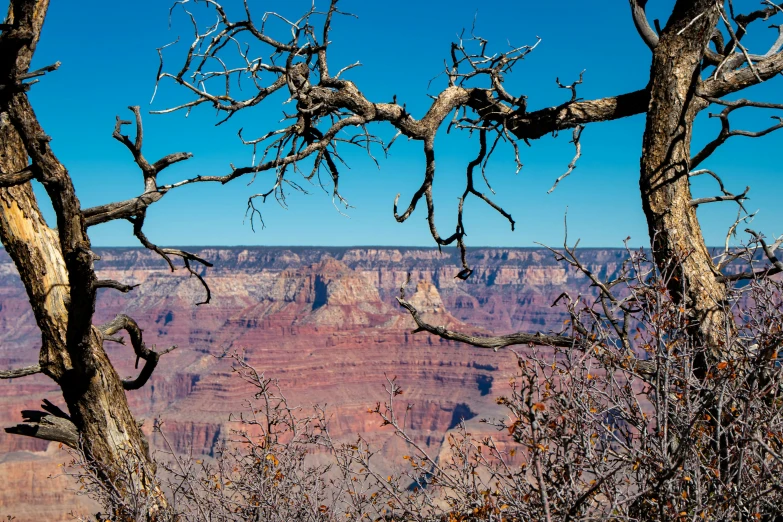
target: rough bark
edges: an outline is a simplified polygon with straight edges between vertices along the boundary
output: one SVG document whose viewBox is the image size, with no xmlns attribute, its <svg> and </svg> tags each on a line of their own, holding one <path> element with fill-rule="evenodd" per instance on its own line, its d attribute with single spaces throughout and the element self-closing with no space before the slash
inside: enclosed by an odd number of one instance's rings
<svg viewBox="0 0 783 522">
<path fill-rule="evenodd" d="M 6 433 L 24 435 L 65 444 L 72 448 L 79 448 L 79 432 L 69 416 L 58 407 L 45 399 L 40 407 L 45 411 L 26 410 L 22 411 L 23 422 L 13 427 L 5 428 Z"/>
<path fill-rule="evenodd" d="M 20 0 L 11 2 L 8 21 L 14 27 L 0 36 L 0 83 L 7 87 L 0 92 L 0 173 L 11 173 L 26 170 L 30 159 L 35 178 L 43 184 L 52 203 L 57 219 L 57 231 L 48 227 L 40 212 L 29 181 L 22 184 L 0 189 L 0 238 L 14 261 L 28 294 L 42 338 L 40 370 L 58 383 L 79 436 L 79 444 L 100 471 L 114 482 L 121 468 L 139 470 L 124 479 L 133 481 L 138 490 L 147 490 L 163 499 L 154 488 L 150 489 L 153 464 L 149 456 L 145 439 L 129 409 L 122 382 L 103 349 L 103 336 L 92 324 L 95 302 L 95 277 L 92 254 L 79 204 L 69 174 L 53 153 L 18 78 L 26 73 L 42 27 L 48 5 L 48 0 Z M 41 432 L 33 431 L 21 434 L 39 436 Z"/>
<path fill-rule="evenodd" d="M 701 232 L 695 206 L 690 205 L 691 195 L 688 177 L 694 117 L 707 103 L 695 96 L 700 83 L 701 62 L 719 15 L 712 0 L 687 1 L 677 1 L 672 15 L 655 49 L 651 68 L 650 99 L 643 141 L 640 183 L 642 199 L 656 262 L 669 280 L 670 291 L 693 311 L 700 339 L 717 354 L 724 341 L 727 316 L 723 311 L 727 289 L 717 279 L 718 273 L 713 264 Z"/>
</svg>

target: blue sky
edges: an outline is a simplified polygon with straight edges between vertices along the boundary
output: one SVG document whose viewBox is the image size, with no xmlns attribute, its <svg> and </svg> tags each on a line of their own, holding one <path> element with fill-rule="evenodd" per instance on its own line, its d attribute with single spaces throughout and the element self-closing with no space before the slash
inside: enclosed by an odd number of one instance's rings
<svg viewBox="0 0 783 522">
<path fill-rule="evenodd" d="M 249 165 L 252 156 L 235 135 L 242 126 L 247 138 L 278 128 L 284 107 L 276 98 L 217 128 L 215 113 L 205 108 L 190 114 L 150 115 L 147 111 L 166 108 L 186 98 L 183 90 L 164 81 L 150 105 L 158 63 L 157 48 L 181 36 L 189 45 L 193 34 L 181 10 L 176 9 L 169 29 L 168 1 L 103 2 L 84 0 L 77 2 L 53 1 L 33 66 L 62 61 L 62 67 L 31 88 L 31 100 L 57 154 L 70 171 L 84 207 L 135 196 L 142 188 L 141 176 L 126 150 L 111 137 L 115 116 L 130 117 L 127 105 L 141 105 L 145 115 L 145 154 L 150 161 L 174 151 L 191 151 L 196 157 L 165 171 L 160 181 L 171 182 L 201 174 L 226 174 L 230 164 Z M 358 60 L 364 65 L 347 74 L 371 100 L 390 101 L 394 94 L 418 118 L 443 81 L 427 82 L 441 71 L 454 37 L 476 19 L 476 33 L 490 41 L 490 49 L 501 51 L 512 45 L 533 44 L 539 36 L 543 41 L 506 82 L 508 91 L 528 95 L 528 111 L 557 104 L 569 96 L 554 83 L 557 77 L 568 84 L 586 70 L 578 95 L 586 99 L 641 89 L 647 82 L 651 54 L 635 33 L 626 1 L 507 2 L 490 4 L 476 0 L 397 0 L 393 2 L 346 0 L 340 6 L 359 17 L 337 19 L 332 32 L 331 67 L 333 71 Z M 404 204 L 420 185 L 424 169 L 420 142 L 397 141 L 378 169 L 364 154 L 345 154 L 351 168 L 342 170 L 341 192 L 352 205 L 347 218 L 335 211 L 330 197 L 317 186 L 309 186 L 310 195 L 290 194 L 287 211 L 271 200 L 261 208 L 267 228 L 253 232 L 244 217 L 247 197 L 268 188 L 271 173 L 262 174 L 250 187 L 241 178 L 226 186 L 208 184 L 175 190 L 149 210 L 146 231 L 151 240 L 166 245 L 433 245 L 422 208 L 402 226 L 392 217 L 392 202 L 399 191 Z M 518 223 L 515 233 L 496 213 L 472 200 L 465 208 L 468 246 L 530 246 L 537 242 L 562 245 L 563 215 L 568 208 L 569 238 L 582 238 L 581 246 L 620 246 L 628 235 L 633 246 L 649 243 L 638 190 L 638 167 L 644 121 L 642 115 L 619 121 L 589 125 L 582 134 L 583 154 L 576 170 L 550 195 L 547 191 L 572 158 L 571 131 L 521 147 L 523 169 L 516 175 L 510 148 L 497 151 L 487 170 L 498 201 Z M 783 233 L 783 179 L 779 159 L 783 136 L 782 132 L 757 141 L 735 138 L 703 166 L 716 169 L 735 194 L 750 185 L 749 210 L 761 209 L 753 225 L 768 236 Z M 465 135 L 440 133 L 436 142 L 437 166 L 435 189 L 438 227 L 443 236 L 453 231 L 458 194 L 462 191 L 465 164 L 476 154 L 478 143 Z M 737 213 L 731 204 L 703 205 L 699 211 L 708 244 L 719 245 Z M 95 226 L 89 234 L 99 246 L 135 245 L 128 222 Z M 265 9 L 296 18 L 310 2 L 290 1 L 249 2 L 259 17 Z M 746 94 L 780 103 L 781 79 Z M 713 137 L 719 127 L 705 116 L 695 139 L 696 148 Z M 183 46 L 165 50 L 168 71 L 182 64 Z M 717 195 L 717 189 L 705 179 L 694 186 L 696 196 Z M 652 2 L 651 18 L 665 18 L 668 2 Z M 767 114 L 744 120 L 755 129 L 768 125 Z M 390 126 L 377 125 L 371 130 L 388 139 L 395 133 Z M 202 26 L 214 22 L 212 14 L 201 19 Z"/>
</svg>

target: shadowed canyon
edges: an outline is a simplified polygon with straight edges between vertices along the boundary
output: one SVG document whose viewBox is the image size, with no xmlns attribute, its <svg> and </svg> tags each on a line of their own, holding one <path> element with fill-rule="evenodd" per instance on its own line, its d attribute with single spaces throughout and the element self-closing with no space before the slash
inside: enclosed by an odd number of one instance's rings
<svg viewBox="0 0 783 522">
<path fill-rule="evenodd" d="M 204 297 L 204 288 L 183 269 L 171 273 L 160 259 L 144 249 L 99 249 L 98 276 L 140 286 L 126 295 L 109 289 L 101 290 L 96 317 L 102 323 L 122 312 L 132 316 L 144 330 L 145 342 L 162 350 L 176 344 L 179 348 L 163 357 L 150 381 L 142 389 L 128 392 L 131 407 L 149 435 L 155 418 L 163 421 L 163 430 L 176 451 L 210 455 L 232 427 L 228 413 L 241 411 L 253 391 L 233 374 L 229 362 L 215 357 L 228 350 L 244 352 L 246 360 L 269 377 L 277 378 L 291 405 L 327 405 L 332 434 L 344 441 L 361 433 L 380 451 L 390 471 L 402 465 L 403 443 L 366 410 L 384 399 L 386 378 L 396 377 L 412 407 L 406 424 L 411 434 L 434 454 L 440 454 L 446 433 L 464 419 L 473 435 L 491 435 L 495 429 L 479 420 L 506 416 L 494 398 L 505 393 L 517 363 L 510 352 L 477 349 L 443 341 L 425 333 L 411 334 L 415 323 L 394 301 L 409 277 L 406 294 L 430 323 L 475 333 L 559 330 L 566 315 L 552 304 L 561 293 L 589 292 L 587 278 L 557 263 L 550 252 L 542 249 L 470 249 L 468 259 L 475 272 L 466 282 L 455 278 L 460 269 L 457 251 L 414 248 L 202 248 L 197 254 L 216 264 L 204 274 L 212 291 L 212 303 L 196 307 Z M 0 519 L 12 514 L 18 520 L 68 520 L 68 512 L 86 513 L 95 508 L 83 497 L 76 496 L 73 480 L 60 474 L 69 455 L 56 444 L 0 432 Z M 0 368 L 9 369 L 36 363 L 40 337 L 23 287 L 7 254 L 0 250 Z M 5 427 L 21 422 L 20 410 L 37 408 L 43 398 L 62 405 L 57 386 L 42 375 L 0 381 L 0 424 Z M 617 249 L 583 249 L 580 260 L 601 277 L 616 273 L 627 252 Z M 107 351 L 123 377 L 136 376 L 131 347 L 107 342 Z M 150 436 L 153 449 L 163 443 L 155 436 Z"/>
</svg>

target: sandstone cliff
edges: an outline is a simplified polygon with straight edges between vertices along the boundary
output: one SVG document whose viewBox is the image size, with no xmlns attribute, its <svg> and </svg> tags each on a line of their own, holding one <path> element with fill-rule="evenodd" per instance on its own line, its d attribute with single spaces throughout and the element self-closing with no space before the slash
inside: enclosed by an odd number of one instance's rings
<svg viewBox="0 0 783 522">
<path fill-rule="evenodd" d="M 204 294 L 197 281 L 181 272 L 170 273 L 151 253 L 136 249 L 108 249 L 100 252 L 99 276 L 142 285 L 127 296 L 104 289 L 98 304 L 98 320 L 108 320 L 121 311 L 133 316 L 145 330 L 145 342 L 162 347 L 178 344 L 179 349 L 164 357 L 147 387 L 128 393 L 132 407 L 139 418 L 165 420 L 165 433 L 178 451 L 210 454 L 229 428 L 228 412 L 240 410 L 251 389 L 232 375 L 228 364 L 214 356 L 228 350 L 244 350 L 247 360 L 270 377 L 278 378 L 290 401 L 303 405 L 324 404 L 333 415 L 332 434 L 342 438 L 361 433 L 383 450 L 390 470 L 399 464 L 399 447 L 366 409 L 382 399 L 385 376 L 396 376 L 412 406 L 409 430 L 435 454 L 440 453 L 445 433 L 464 418 L 474 434 L 492 433 L 478 418 L 505 415 L 493 399 L 503 393 L 516 365 L 510 355 L 453 344 L 423 334 L 411 335 L 412 320 L 397 307 L 394 298 L 410 276 L 407 295 L 432 323 L 473 331 L 547 330 L 562 325 L 563 311 L 549 306 L 562 291 L 585 291 L 586 280 L 556 263 L 546 251 L 535 249 L 474 249 L 469 256 L 476 273 L 466 282 L 453 278 L 459 270 L 456 251 L 407 248 L 211 248 L 199 253 L 217 265 L 206 274 L 214 295 L 212 305 L 195 307 Z M 83 500 L 64 490 L 64 479 L 44 479 L 69 457 L 42 441 L 0 433 L 0 477 L 5 485 L 0 496 L 0 518 L 14 514 L 18 520 L 32 520 L 37 505 L 59 505 L 59 515 L 88 508 Z M 37 361 L 38 336 L 24 291 L 6 254 L 0 251 L 0 366 L 8 369 Z M 43 397 L 60 403 L 56 387 L 40 376 L 0 382 L 0 425 L 17 423 L 20 409 L 34 408 Z M 625 253 L 619 250 L 584 250 L 582 258 L 596 274 L 614 273 Z M 127 347 L 111 345 L 108 350 L 123 376 L 135 374 L 132 355 Z M 54 511 L 36 517 L 57 521 Z"/>
</svg>

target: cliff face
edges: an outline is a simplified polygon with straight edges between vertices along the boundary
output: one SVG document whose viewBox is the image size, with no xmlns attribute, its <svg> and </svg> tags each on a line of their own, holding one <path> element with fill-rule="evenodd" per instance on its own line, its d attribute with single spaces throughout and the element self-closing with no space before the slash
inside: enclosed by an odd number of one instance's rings
<svg viewBox="0 0 783 522">
<path fill-rule="evenodd" d="M 163 419 L 166 436 L 178 451 L 209 454 L 230 428 L 228 413 L 240 411 L 252 392 L 217 355 L 229 350 L 243 351 L 247 360 L 268 377 L 278 378 L 291 404 L 325 404 L 332 415 L 331 434 L 347 439 L 360 432 L 382 449 L 390 470 L 401 464 L 397 454 L 401 450 L 367 408 L 384 399 L 383 383 L 394 375 L 405 389 L 405 399 L 412 404 L 409 430 L 435 454 L 439 454 L 446 431 L 465 419 L 474 435 L 492 433 L 478 418 L 505 416 L 493 399 L 503 393 L 517 366 L 510 355 L 448 343 L 424 334 L 412 335 L 413 322 L 393 301 L 410 276 L 407 295 L 432 323 L 474 332 L 486 331 L 545 330 L 559 327 L 564 319 L 563 310 L 549 306 L 563 291 L 586 291 L 587 281 L 556 263 L 547 251 L 528 249 L 475 249 L 469 255 L 475 274 L 466 282 L 454 278 L 459 269 L 457 252 L 406 248 L 228 248 L 202 250 L 199 254 L 216 264 L 206 275 L 213 293 L 213 304 L 196 307 L 204 292 L 196 280 L 179 271 L 171 274 L 154 255 L 138 249 L 100 250 L 99 276 L 142 285 L 127 295 L 103 289 L 97 308 L 97 322 L 108 320 L 121 311 L 134 317 L 144 329 L 145 341 L 163 348 L 176 344 L 180 348 L 164 357 L 148 385 L 128 396 L 138 418 Z M 0 433 L 0 478 L 5 483 L 0 498 L 0 518 L 14 514 L 19 521 L 35 518 L 31 505 L 58 505 L 63 518 L 72 509 L 88 509 L 86 502 L 63 489 L 63 479 L 45 479 L 47 472 L 69 456 L 41 441 Z M 23 288 L 8 257 L 0 251 L 0 368 L 18 367 L 35 362 L 40 341 Z M 0 382 L 0 426 L 17 423 L 20 410 L 35 408 L 43 397 L 61 403 L 57 387 L 41 375 Z M 601 275 L 616 272 L 625 253 L 619 250 L 584 250 L 581 257 L 591 270 Z M 126 346 L 106 345 L 122 376 L 135 375 L 132 353 Z M 45 520 L 57 520 L 54 513 L 46 513 Z"/>
</svg>

